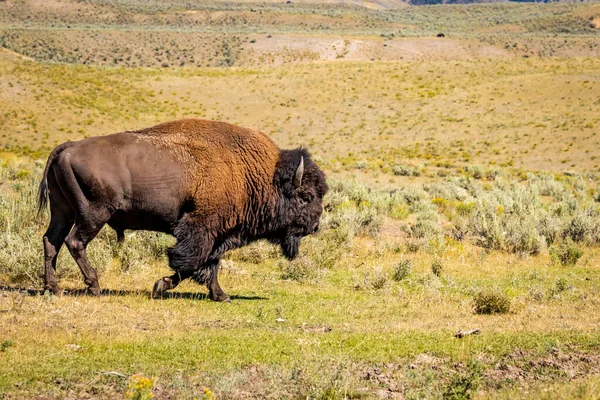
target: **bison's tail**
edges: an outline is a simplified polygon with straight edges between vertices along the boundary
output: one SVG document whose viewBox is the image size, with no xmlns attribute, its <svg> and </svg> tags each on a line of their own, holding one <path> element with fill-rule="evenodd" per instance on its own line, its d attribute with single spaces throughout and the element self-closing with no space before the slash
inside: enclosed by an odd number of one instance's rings
<svg viewBox="0 0 600 400">
<path fill-rule="evenodd" d="M 56 147 L 51 153 L 48 158 L 39 187 L 38 208 L 38 216 L 47 207 L 49 190 L 48 191 L 48 186 L 47 177 L 50 167 L 52 163 L 61 152 L 73 144 L 70 142 L 66 142 Z"/>
</svg>

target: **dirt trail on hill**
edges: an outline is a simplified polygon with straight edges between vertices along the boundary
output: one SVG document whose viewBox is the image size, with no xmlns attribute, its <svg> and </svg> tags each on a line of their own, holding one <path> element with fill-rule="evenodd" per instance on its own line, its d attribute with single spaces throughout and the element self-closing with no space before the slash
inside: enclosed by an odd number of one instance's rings
<svg viewBox="0 0 600 400">
<path fill-rule="evenodd" d="M 374 38 L 353 38 L 323 37 L 303 35 L 274 35 L 270 37 L 251 37 L 251 42 L 247 44 L 238 59 L 242 65 L 279 64 L 294 62 L 349 60 L 354 61 L 404 61 L 427 60 L 443 60 L 508 57 L 512 54 L 504 49 L 483 43 L 467 40 L 458 40 L 446 38 L 400 38 L 389 40 Z"/>
</svg>

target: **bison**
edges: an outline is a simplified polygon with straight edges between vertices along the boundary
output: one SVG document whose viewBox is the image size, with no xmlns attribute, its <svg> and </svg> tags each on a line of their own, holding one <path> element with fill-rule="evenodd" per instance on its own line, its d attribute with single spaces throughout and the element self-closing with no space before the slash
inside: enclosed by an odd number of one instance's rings
<svg viewBox="0 0 600 400">
<path fill-rule="evenodd" d="M 39 211 L 43 210 L 50 202 L 50 224 L 43 237 L 45 290 L 60 293 L 55 274 L 58 251 L 64 243 L 79 267 L 90 292 L 95 295 L 101 294 L 97 274 L 86 256 L 86 247 L 106 223 L 111 226 L 122 241 L 124 229 L 165 232 L 176 237 L 176 244 L 168 250 L 169 265 L 175 274 L 158 280 L 153 287 L 153 296 L 174 288 L 184 279 L 190 278 L 208 287 L 210 300 L 231 301 L 218 284 L 219 259 L 229 250 L 263 239 L 280 246 L 284 255 L 290 260 L 296 257 L 302 237 L 317 232 L 322 211 L 322 200 L 328 189 L 324 175 L 305 149 L 282 150 L 267 136 L 257 131 L 221 122 L 193 119 L 165 123 L 145 129 L 63 143 L 53 150 L 48 159 L 39 188 Z"/>
</svg>

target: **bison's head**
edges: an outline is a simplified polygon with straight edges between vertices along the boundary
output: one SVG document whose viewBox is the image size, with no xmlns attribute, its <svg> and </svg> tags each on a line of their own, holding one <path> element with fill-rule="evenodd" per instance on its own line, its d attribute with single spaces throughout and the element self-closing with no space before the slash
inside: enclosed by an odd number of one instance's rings
<svg viewBox="0 0 600 400">
<path fill-rule="evenodd" d="M 320 218 L 323 210 L 322 200 L 328 189 L 324 174 L 311 159 L 309 153 L 303 149 L 282 150 L 278 164 L 274 183 L 277 187 L 279 192 L 279 222 L 277 232 L 269 239 L 273 242 L 280 244 L 284 255 L 289 259 L 295 258 L 298 253 L 301 238 L 318 231 Z"/>
</svg>

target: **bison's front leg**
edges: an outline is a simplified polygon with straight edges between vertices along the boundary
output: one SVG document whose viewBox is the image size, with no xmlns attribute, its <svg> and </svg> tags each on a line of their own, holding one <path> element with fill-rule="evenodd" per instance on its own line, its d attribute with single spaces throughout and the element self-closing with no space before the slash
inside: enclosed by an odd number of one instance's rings
<svg viewBox="0 0 600 400">
<path fill-rule="evenodd" d="M 218 278 L 219 260 L 212 260 L 200 267 L 198 271 L 194 272 L 192 279 L 201 285 L 205 284 L 209 290 L 209 298 L 214 301 L 221 302 L 230 302 L 231 300 L 229 296 L 222 290 L 218 282 Z"/>
<path fill-rule="evenodd" d="M 189 271 L 185 271 L 180 273 L 176 273 L 169 277 L 164 277 L 156 281 L 153 288 L 152 293 L 152 297 L 155 298 L 159 296 L 163 293 L 169 290 L 173 289 L 182 281 L 192 276 L 193 272 Z"/>
<path fill-rule="evenodd" d="M 211 265 L 212 270 L 210 282 L 207 284 L 209 291 L 209 298 L 214 301 L 221 302 L 231 302 L 230 298 L 221 288 L 218 282 L 219 259 Z"/>
</svg>

